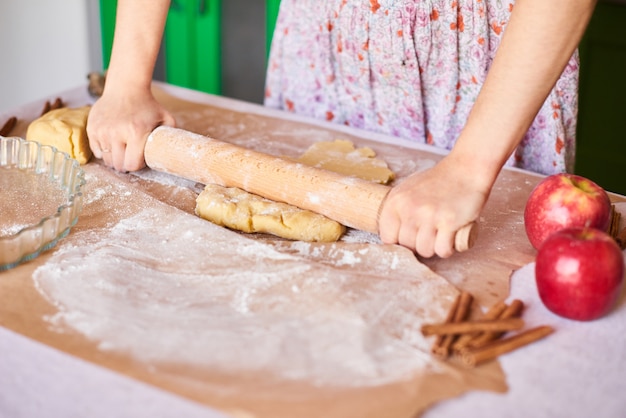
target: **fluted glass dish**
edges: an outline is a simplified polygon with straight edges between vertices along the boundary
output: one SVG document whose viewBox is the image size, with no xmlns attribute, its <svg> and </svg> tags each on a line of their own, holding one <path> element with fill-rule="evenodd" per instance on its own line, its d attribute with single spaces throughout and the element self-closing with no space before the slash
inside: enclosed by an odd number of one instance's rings
<svg viewBox="0 0 626 418">
<path fill-rule="evenodd" d="M 84 172 L 79 163 L 67 154 L 53 147 L 15 137 L 0 137 L 0 271 L 7 270 L 36 257 L 43 252 L 51 248 L 61 239 L 65 237 L 76 223 L 82 208 L 83 199 L 82 190 L 85 183 Z"/>
</svg>

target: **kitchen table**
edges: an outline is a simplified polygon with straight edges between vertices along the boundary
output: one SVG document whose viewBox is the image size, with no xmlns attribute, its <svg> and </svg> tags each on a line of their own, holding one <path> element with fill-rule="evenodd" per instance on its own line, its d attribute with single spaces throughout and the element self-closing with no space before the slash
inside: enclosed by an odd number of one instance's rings
<svg viewBox="0 0 626 418">
<path fill-rule="evenodd" d="M 219 388 L 193 387 L 181 375 L 202 381 L 204 371 L 164 367 L 158 360 L 146 359 L 153 346 L 137 345 L 145 351 L 110 346 L 98 329 L 80 327 L 68 311 L 59 323 L 58 309 L 81 298 L 80 289 L 92 292 L 95 288 L 73 288 L 45 279 L 48 270 L 74 268 L 64 263 L 63 254 L 94 261 L 79 248 L 107 240 L 107 250 L 113 255 L 132 240 L 133 229 L 156 219 L 183 219 L 179 213 L 193 214 L 194 197 L 202 185 L 145 170 L 135 174 L 117 174 L 93 160 L 86 168 L 88 181 L 100 185 L 86 192 L 85 214 L 64 240 L 34 260 L 0 274 L 0 417 L 68 416 L 164 417 L 175 416 L 198 417 L 243 416 L 254 416 L 255 408 L 213 406 L 211 395 L 205 402 L 201 391 L 219 392 Z M 534 251 L 524 236 L 522 215 L 525 198 L 542 176 L 510 168 L 501 174 L 481 217 L 479 238 L 473 249 L 444 260 L 413 260 L 409 252 L 380 245 L 375 235 L 350 231 L 342 241 L 353 252 L 326 244 L 311 248 L 263 236 L 249 239 L 264 246 L 289 258 L 288 268 L 297 268 L 294 252 L 306 264 L 312 258 L 324 265 L 316 268 L 342 276 L 351 256 L 394 253 L 394 262 L 376 272 L 390 287 L 412 271 L 424 268 L 456 287 L 474 293 L 478 306 L 487 307 L 501 299 L 522 299 L 526 306 L 523 319 L 530 325 L 551 324 L 557 331 L 547 338 L 479 368 L 475 373 L 441 365 L 452 375 L 471 380 L 462 391 L 430 399 L 434 404 L 420 405 L 423 417 L 493 416 L 522 417 L 530 416 L 613 417 L 623 416 L 626 406 L 624 373 L 626 369 L 626 298 L 624 291 L 616 308 L 606 317 L 588 324 L 561 319 L 548 312 L 539 301 L 534 282 Z M 401 178 L 413 171 L 431 167 L 444 152 L 396 138 L 313 120 L 222 97 L 213 96 L 156 82 L 158 97 L 174 112 L 181 127 L 277 155 L 295 156 L 312 142 L 342 137 L 373 148 Z M 404 416 L 392 407 L 397 392 L 429 392 L 427 380 L 418 390 L 401 384 L 378 392 L 361 392 L 369 398 L 344 405 L 386 405 L 375 416 Z M 154 263 L 149 253 L 177 240 L 170 228 L 158 228 L 158 244 L 143 236 L 134 262 Z M 17 114 L 19 121 L 14 133 L 21 136 L 42 105 L 45 99 L 0 115 L 0 121 Z M 58 94 L 70 107 L 92 102 L 85 85 Z M 317 404 L 306 407 L 322 410 L 343 402 L 341 390 L 338 395 L 324 392 Z M 243 294 L 236 299 L 240 313 L 250 308 L 249 299 L 255 295 Z M 305 282 L 299 282 L 283 292 L 296 296 L 306 293 Z M 219 238 L 246 246 L 247 238 L 235 233 Z M 356 410 L 334 410 L 332 416 L 366 416 Z M 487 379 L 503 380 L 505 390 L 493 390 Z M 393 267 L 398 259 L 410 266 L 394 276 Z M 613 194 L 618 210 L 623 213 L 625 198 Z M 154 205 L 156 212 L 141 216 L 142 205 Z M 369 260 L 368 269 L 377 270 L 379 260 Z M 272 411 L 271 399 L 257 410 Z M 347 293 L 361 292 L 352 281 Z M 393 324 L 381 324 L 395 332 L 403 332 Z M 89 326 L 109 326 L 114 314 L 107 321 Z M 206 263 L 196 251 L 194 263 Z M 339 361 L 349 363 L 352 359 L 337 354 Z M 164 309 L 170 305 L 155 300 L 157 306 Z M 194 228 L 196 220 L 188 217 L 189 228 Z M 253 389 L 259 381 L 257 376 L 249 383 Z M 433 387 L 443 385 L 433 377 Z M 103 192 L 115 196 L 109 202 Z M 396 303 L 402 303 L 404 295 L 399 294 Z M 443 284 L 441 293 L 450 296 Z M 131 208 L 119 208 L 120 201 Z M 290 416 L 305 416 L 295 411 Z M 155 318 L 165 320 L 162 312 Z"/>
</svg>

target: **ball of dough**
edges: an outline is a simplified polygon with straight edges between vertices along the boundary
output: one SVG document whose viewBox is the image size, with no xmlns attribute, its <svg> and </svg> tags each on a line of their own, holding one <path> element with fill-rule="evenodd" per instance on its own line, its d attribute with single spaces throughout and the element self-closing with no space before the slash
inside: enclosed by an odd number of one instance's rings
<svg viewBox="0 0 626 418">
<path fill-rule="evenodd" d="M 86 128 L 90 105 L 77 108 L 62 108 L 51 110 L 32 122 L 28 127 L 26 135 L 27 140 L 38 142 L 45 145 L 53 146 L 59 150 L 68 154 L 72 158 L 76 159 L 81 164 L 86 164 L 93 155 L 89 146 Z"/>
<path fill-rule="evenodd" d="M 195 211 L 197 215 L 218 225 L 249 233 L 266 233 L 289 239 L 313 242 L 331 242 L 336 241 L 342 236 L 346 229 L 343 225 L 324 216 L 308 210 L 304 210 L 289 204 L 275 202 L 234 187 L 229 188 L 210 184 L 198 195 Z"/>
</svg>

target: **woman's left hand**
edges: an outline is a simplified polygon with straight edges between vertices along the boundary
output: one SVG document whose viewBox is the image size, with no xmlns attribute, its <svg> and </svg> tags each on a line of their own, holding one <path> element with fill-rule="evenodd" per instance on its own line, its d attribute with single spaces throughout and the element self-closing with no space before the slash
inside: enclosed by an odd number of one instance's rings
<svg viewBox="0 0 626 418">
<path fill-rule="evenodd" d="M 379 232 L 383 243 L 399 244 L 412 250 L 422 257 L 430 257 L 437 255 L 443 258 L 451 256 L 454 252 L 455 232 L 477 219 L 488 197 L 491 186 L 478 176 L 471 173 L 470 168 L 452 160 L 452 157 L 446 157 L 433 168 L 412 174 L 391 190 L 383 205 L 379 221 Z"/>
</svg>

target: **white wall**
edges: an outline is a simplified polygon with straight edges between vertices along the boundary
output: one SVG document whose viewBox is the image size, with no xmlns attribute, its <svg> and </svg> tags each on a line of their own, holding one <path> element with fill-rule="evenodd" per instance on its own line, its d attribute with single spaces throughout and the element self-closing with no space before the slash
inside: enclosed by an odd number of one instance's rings
<svg viewBox="0 0 626 418">
<path fill-rule="evenodd" d="M 101 71 L 100 31 L 98 13 L 98 0 L 1 0 L 0 5 L 0 111 L 7 110 L 23 104 L 53 95 L 65 89 L 72 88 L 86 82 L 86 77 L 89 71 Z"/>
</svg>

